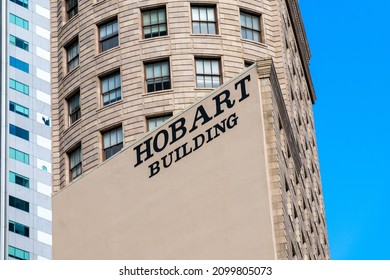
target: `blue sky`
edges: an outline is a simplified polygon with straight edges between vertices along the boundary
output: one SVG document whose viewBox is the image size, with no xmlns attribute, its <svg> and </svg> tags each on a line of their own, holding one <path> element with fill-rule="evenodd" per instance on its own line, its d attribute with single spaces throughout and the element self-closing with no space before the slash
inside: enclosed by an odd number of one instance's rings
<svg viewBox="0 0 390 280">
<path fill-rule="evenodd" d="M 390 171 L 388 167 L 390 160 L 389 122 L 390 106 L 389 74 L 390 60 L 390 23 L 389 19 L 390 1 L 384 0 L 369 2 L 346 0 L 342 1 L 331 0 L 325 1 L 299 0 L 312 55 L 310 67 L 317 96 L 314 112 L 328 231 L 332 259 L 390 259 Z"/>
</svg>

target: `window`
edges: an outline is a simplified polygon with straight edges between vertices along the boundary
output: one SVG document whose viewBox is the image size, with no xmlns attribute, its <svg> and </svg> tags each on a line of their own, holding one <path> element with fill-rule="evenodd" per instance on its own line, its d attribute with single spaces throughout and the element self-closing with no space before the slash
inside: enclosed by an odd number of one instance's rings
<svg viewBox="0 0 390 280">
<path fill-rule="evenodd" d="M 9 196 L 9 206 L 13 207 L 26 212 L 29 212 L 29 202 L 23 200 L 12 196 Z"/>
<path fill-rule="evenodd" d="M 69 125 L 71 125 L 79 119 L 81 118 L 80 99 L 80 92 L 78 91 L 70 97 L 67 101 L 68 102 L 69 116 Z"/>
<path fill-rule="evenodd" d="M 10 1 L 19 5 L 23 7 L 28 9 L 28 0 L 10 0 Z"/>
<path fill-rule="evenodd" d="M 68 72 L 69 72 L 76 68 L 79 64 L 79 47 L 78 40 L 77 40 L 72 43 L 66 48 L 67 52 L 67 60 Z"/>
<path fill-rule="evenodd" d="M 241 34 L 243 39 L 246 39 L 254 41 L 259 42 L 261 41 L 260 22 L 260 18 L 258 15 L 248 14 L 250 13 L 241 12 L 240 14 L 241 28 Z"/>
<path fill-rule="evenodd" d="M 215 88 L 221 85 L 222 81 L 221 82 L 220 60 L 218 59 L 196 59 L 196 71 L 197 87 L 206 88 Z"/>
<path fill-rule="evenodd" d="M 8 248 L 8 256 L 12 257 L 19 260 L 29 260 L 30 258 L 29 252 L 23 250 L 9 245 Z"/>
<path fill-rule="evenodd" d="M 103 101 L 103 105 L 107 105 L 122 99 L 121 98 L 121 83 L 120 72 L 116 72 L 114 73 L 109 75 L 101 78 L 101 86 Z"/>
<path fill-rule="evenodd" d="M 256 62 L 249 61 L 245 61 L 244 63 L 244 67 L 247 68 L 254 64 Z"/>
<path fill-rule="evenodd" d="M 73 17 L 78 14 L 78 0 L 66 0 L 66 9 L 68 20 L 69 20 Z"/>
<path fill-rule="evenodd" d="M 217 27 L 215 11 L 215 7 L 191 6 L 192 14 L 192 32 L 195 34 L 217 34 Z"/>
<path fill-rule="evenodd" d="M 29 73 L 29 64 L 18 59 L 14 57 L 10 56 L 10 66 L 14 67 L 24 72 Z"/>
<path fill-rule="evenodd" d="M 74 180 L 76 178 L 82 174 L 82 170 L 81 153 L 81 146 L 79 146 L 71 152 L 69 153 L 70 169 L 70 181 Z"/>
<path fill-rule="evenodd" d="M 26 51 L 29 51 L 29 43 L 26 41 L 22 39 L 12 35 L 10 35 L 10 44 L 22 49 Z"/>
<path fill-rule="evenodd" d="M 19 234 L 26 237 L 29 237 L 29 227 L 26 226 L 10 220 L 9 223 L 9 231 Z"/>
<path fill-rule="evenodd" d="M 10 134 L 14 135 L 15 136 L 19 137 L 25 140 L 29 141 L 29 131 L 21 128 L 17 126 L 10 124 L 9 123 L 9 128 Z"/>
<path fill-rule="evenodd" d="M 29 95 L 29 86 L 27 85 L 10 78 L 9 80 L 10 88 L 27 95 Z"/>
<path fill-rule="evenodd" d="M 171 115 L 173 114 L 168 114 L 170 115 L 166 115 L 157 117 L 152 117 L 147 119 L 148 129 L 148 131 L 150 131 L 160 126 L 166 121 L 173 116 Z"/>
<path fill-rule="evenodd" d="M 9 171 L 9 181 L 11 182 L 19 185 L 26 188 L 29 188 L 29 178 L 26 177 L 11 171 Z"/>
<path fill-rule="evenodd" d="M 9 154 L 10 158 L 11 158 L 24 163 L 27 164 L 29 164 L 29 154 L 23 152 L 10 147 L 9 150 Z"/>
<path fill-rule="evenodd" d="M 26 20 L 11 13 L 10 14 L 10 21 L 11 23 L 16 25 L 27 30 L 29 30 L 29 22 Z"/>
<path fill-rule="evenodd" d="M 167 59 L 166 61 L 164 61 L 149 63 L 145 64 L 146 76 L 147 92 L 152 92 L 170 89 L 171 87 L 170 77 L 169 62 Z"/>
<path fill-rule="evenodd" d="M 16 113 L 28 118 L 29 116 L 29 110 L 28 108 L 11 101 L 10 100 L 9 106 L 9 110 Z"/>
<path fill-rule="evenodd" d="M 103 52 L 119 45 L 118 36 L 118 23 L 117 19 L 99 26 L 99 33 L 100 47 L 100 51 Z"/>
<path fill-rule="evenodd" d="M 149 38 L 167 35 L 167 27 L 166 12 L 165 8 L 158 8 L 160 9 L 155 9 L 142 12 L 143 22 L 143 32 L 144 38 Z"/>
<path fill-rule="evenodd" d="M 104 133 L 103 134 L 103 141 L 104 155 L 104 159 L 108 159 L 109 158 L 121 150 L 123 146 L 123 136 L 122 127 L 118 127 Z"/>
</svg>

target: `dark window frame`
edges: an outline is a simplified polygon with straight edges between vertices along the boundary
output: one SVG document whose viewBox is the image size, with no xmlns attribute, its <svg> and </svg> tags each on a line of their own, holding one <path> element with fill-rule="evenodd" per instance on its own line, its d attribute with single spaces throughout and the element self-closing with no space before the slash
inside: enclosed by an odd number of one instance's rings
<svg viewBox="0 0 390 280">
<path fill-rule="evenodd" d="M 69 123 L 69 127 L 70 126 L 74 123 L 81 118 L 81 114 L 80 97 L 80 90 L 78 89 L 70 96 L 66 99 L 68 108 Z M 77 98 L 75 97 L 78 97 L 78 106 L 77 106 L 72 110 L 71 105 L 73 100 Z"/>
<path fill-rule="evenodd" d="M 209 5 L 193 4 L 195 5 L 191 5 L 191 16 L 192 30 L 192 34 L 207 35 L 217 35 L 218 33 L 218 27 L 217 10 L 215 5 Z M 205 20 L 201 20 L 201 17 L 200 10 L 197 11 L 199 18 L 198 20 L 194 20 L 194 9 L 203 9 L 201 8 L 206 9 L 206 15 L 207 19 Z M 208 9 L 211 9 L 209 8 L 213 9 L 214 19 L 214 21 L 210 20 L 209 21 L 209 16 Z M 206 25 L 207 32 L 203 33 L 202 30 L 202 26 L 203 26 Z M 196 28 L 194 28 L 196 23 L 196 25 L 198 25 L 199 32 L 195 32 Z M 214 24 L 214 34 L 212 31 L 212 27 Z"/>
<path fill-rule="evenodd" d="M 195 66 L 196 82 L 196 86 L 199 88 L 216 88 L 222 85 L 223 81 L 222 72 L 221 58 L 199 57 L 195 57 Z M 211 69 L 211 73 L 206 73 L 205 68 L 205 62 L 210 62 Z M 218 74 L 214 74 L 213 71 L 213 62 L 218 62 Z M 210 77 L 211 79 L 211 87 L 206 86 L 206 77 Z M 199 72 L 198 65 L 197 61 L 202 61 L 202 72 Z M 201 85 L 198 82 L 200 77 L 201 77 L 203 81 Z M 214 82 L 214 78 L 218 76 L 218 82 Z"/>
<path fill-rule="evenodd" d="M 100 81 L 100 86 L 103 106 L 106 106 L 115 102 L 122 100 L 122 82 L 120 70 L 119 69 L 115 71 L 100 77 L 99 79 Z M 110 88 L 110 82 L 113 81 L 113 88 Z M 107 83 L 107 86 L 105 86 L 105 83 Z M 107 90 L 105 90 L 105 87 L 107 87 Z M 108 97 L 108 100 L 105 98 Z M 110 97 L 115 96 L 112 98 Z"/>
<path fill-rule="evenodd" d="M 240 10 L 240 18 L 241 36 L 243 39 L 250 40 L 250 41 L 262 43 L 263 41 L 262 24 L 261 19 L 262 21 L 262 17 L 261 14 L 257 14 L 252 12 L 249 12 L 244 10 Z M 253 19 L 257 17 L 258 23 L 258 29 L 255 29 Z M 246 19 L 250 18 L 252 27 L 248 26 Z M 242 17 L 245 16 L 245 25 L 242 24 Z M 257 41 L 254 35 L 255 34 L 259 35 L 258 36 L 258 40 Z"/>
<path fill-rule="evenodd" d="M 142 17 L 142 30 L 143 38 L 146 39 L 164 36 L 168 36 L 168 30 L 167 11 L 166 6 L 158 6 L 160 7 L 156 7 L 149 9 L 143 10 L 141 11 Z M 154 13 L 152 12 L 157 12 L 157 21 L 156 23 L 152 23 L 152 17 L 151 13 Z M 160 21 L 160 13 L 158 12 L 162 11 L 163 9 L 165 19 L 163 20 L 165 21 Z M 149 16 L 149 24 L 145 24 L 145 18 Z M 157 26 L 157 32 L 153 32 L 153 29 L 156 28 Z M 148 29 L 150 29 L 149 33 L 144 31 Z M 164 29 L 165 26 L 165 31 Z"/>
<path fill-rule="evenodd" d="M 99 38 L 99 48 L 100 52 L 104 52 L 108 50 L 116 47 L 119 46 L 119 29 L 118 20 L 117 18 L 109 20 L 103 23 L 98 26 Z M 114 31 L 110 34 L 107 34 L 107 30 L 112 24 L 112 31 Z M 102 29 L 105 28 L 106 30 L 106 35 L 102 37 Z M 116 26 L 116 32 L 114 28 L 114 27 Z"/>
<path fill-rule="evenodd" d="M 165 59 L 149 62 L 145 62 L 144 64 L 145 74 L 146 90 L 148 93 L 155 92 L 172 89 L 171 76 L 170 69 L 171 69 L 170 65 L 170 61 L 168 57 L 167 59 Z M 151 66 L 154 68 L 152 69 L 153 75 L 150 77 L 148 77 L 148 71 L 149 73 L 148 67 Z M 162 72 L 164 72 L 164 65 L 166 65 L 168 74 L 166 75 Z M 158 71 L 160 71 L 160 76 L 158 76 Z M 156 73 L 157 71 L 157 75 L 156 77 Z"/>
<path fill-rule="evenodd" d="M 116 126 L 116 127 L 106 130 L 102 132 L 103 155 L 103 159 L 106 160 L 108 159 L 120 151 L 123 147 L 123 130 L 122 126 Z M 117 140 L 116 143 L 112 143 L 112 134 L 115 134 L 115 140 Z M 105 143 L 107 139 L 111 143 Z M 119 137 L 121 137 L 120 141 L 119 143 Z M 105 137 L 108 136 L 108 139 Z"/>
<path fill-rule="evenodd" d="M 82 175 L 82 153 L 81 144 L 80 144 L 75 147 L 75 148 L 68 152 L 69 164 L 69 181 L 73 181 L 74 180 L 78 177 Z M 79 154 L 79 161 L 73 167 L 72 161 L 72 157 L 78 152 Z"/>
<path fill-rule="evenodd" d="M 78 67 L 80 62 L 79 59 L 79 52 L 80 54 L 79 43 L 78 38 L 69 43 L 66 47 L 66 51 L 67 67 L 67 71 L 70 72 Z M 71 50 L 72 52 L 75 47 L 77 50 L 70 58 Z"/>
<path fill-rule="evenodd" d="M 67 20 L 69 20 L 78 14 L 78 0 L 65 0 L 66 12 L 67 16 Z"/>
</svg>

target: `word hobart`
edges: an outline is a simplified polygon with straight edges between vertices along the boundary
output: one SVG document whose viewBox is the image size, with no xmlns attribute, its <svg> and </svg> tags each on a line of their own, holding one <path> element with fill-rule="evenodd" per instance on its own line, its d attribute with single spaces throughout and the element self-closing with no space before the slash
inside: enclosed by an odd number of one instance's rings
<svg viewBox="0 0 390 280">
<path fill-rule="evenodd" d="M 169 125 L 167 129 L 160 129 L 156 134 L 134 148 L 136 155 L 136 164 L 133 166 L 136 167 L 153 158 L 156 153 L 160 153 L 187 135 L 194 135 L 191 141 L 191 144 L 187 142 L 166 154 L 165 156 L 149 165 L 150 174 L 149 179 L 157 174 L 162 167 L 167 168 L 171 166 L 172 162 L 176 162 L 193 152 L 199 149 L 204 143 L 208 143 L 226 131 L 226 129 L 231 129 L 237 125 L 238 118 L 235 113 L 230 113 L 224 120 L 205 130 L 203 127 L 215 118 L 222 114 L 226 111 L 230 111 L 236 104 L 242 102 L 250 96 L 246 89 L 246 82 L 252 81 L 249 74 L 234 85 L 235 90 L 232 94 L 228 89 L 223 91 L 212 98 L 213 102 L 212 109 L 207 109 L 202 105 L 198 106 L 193 117 L 181 117 Z M 201 134 L 200 131 L 206 131 Z"/>
</svg>

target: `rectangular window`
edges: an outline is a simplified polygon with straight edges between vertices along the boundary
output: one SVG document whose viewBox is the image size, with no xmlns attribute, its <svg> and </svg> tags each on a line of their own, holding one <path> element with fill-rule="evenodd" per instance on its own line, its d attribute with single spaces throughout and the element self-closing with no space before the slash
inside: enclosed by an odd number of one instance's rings
<svg viewBox="0 0 390 280">
<path fill-rule="evenodd" d="M 21 128 L 17 126 L 10 124 L 9 125 L 9 130 L 10 134 L 21 138 L 25 140 L 29 141 L 29 131 Z"/>
<path fill-rule="evenodd" d="M 197 60 L 196 58 L 196 71 L 197 87 L 204 88 L 214 88 L 219 87 L 222 83 L 220 61 L 219 59 L 202 59 L 198 58 Z"/>
<path fill-rule="evenodd" d="M 13 207 L 26 212 L 29 212 L 29 202 L 23 200 L 12 196 L 9 196 L 9 206 Z"/>
<path fill-rule="evenodd" d="M 66 7 L 67 17 L 69 21 L 72 17 L 73 17 L 78 14 L 78 0 L 66 0 Z"/>
<path fill-rule="evenodd" d="M 14 67 L 24 72 L 29 73 L 29 64 L 25 62 L 14 57 L 10 56 L 10 66 Z"/>
<path fill-rule="evenodd" d="M 29 237 L 29 227 L 26 226 L 10 220 L 9 223 L 9 231 L 19 234 L 26 237 Z"/>
<path fill-rule="evenodd" d="M 80 98 L 80 92 L 78 91 L 70 97 L 67 101 L 68 102 L 69 116 L 69 125 L 71 125 L 79 119 L 81 118 Z"/>
<path fill-rule="evenodd" d="M 19 260 L 28 260 L 30 259 L 30 255 L 29 252 L 23 250 L 9 245 L 8 248 L 8 256 L 12 257 Z"/>
<path fill-rule="evenodd" d="M 79 45 L 78 40 L 72 43 L 66 48 L 67 54 L 67 60 L 68 72 L 69 72 L 76 68 L 79 64 Z"/>
<path fill-rule="evenodd" d="M 109 158 L 121 150 L 123 146 L 123 136 L 122 127 L 119 127 L 103 133 L 103 141 L 104 155 L 104 159 L 108 159 Z"/>
<path fill-rule="evenodd" d="M 119 45 L 118 32 L 118 23 L 117 19 L 99 26 L 99 33 L 100 47 L 100 51 L 103 52 Z"/>
<path fill-rule="evenodd" d="M 28 118 L 29 118 L 29 108 L 25 107 L 14 102 L 10 101 L 9 106 L 9 110 L 16 113 Z"/>
<path fill-rule="evenodd" d="M 79 146 L 71 152 L 69 153 L 70 171 L 70 181 L 74 180 L 76 178 L 82 174 L 82 170 L 81 151 L 81 146 Z"/>
<path fill-rule="evenodd" d="M 26 188 L 29 188 L 29 178 L 26 177 L 11 171 L 9 171 L 9 181 L 11 182 L 19 185 Z"/>
<path fill-rule="evenodd" d="M 171 115 L 173 114 L 168 114 L 170 115 L 166 115 L 157 117 L 152 117 L 147 119 L 148 129 L 148 131 L 150 131 L 160 126 L 166 121 L 173 116 Z"/>
<path fill-rule="evenodd" d="M 169 61 L 167 60 L 163 61 L 150 63 L 145 64 L 147 90 L 147 92 L 152 92 L 164 90 L 172 88 L 171 87 L 170 76 Z"/>
<path fill-rule="evenodd" d="M 27 30 L 29 30 L 29 22 L 26 20 L 11 13 L 10 14 L 10 21 L 11 23 L 23 28 Z"/>
<path fill-rule="evenodd" d="M 19 5 L 19 6 L 23 6 L 21 7 L 28 9 L 28 0 L 9 0 L 12 2 Z"/>
<path fill-rule="evenodd" d="M 23 7 L 28 9 L 28 0 L 10 0 L 10 1 L 19 5 Z"/>
<path fill-rule="evenodd" d="M 144 38 L 149 38 L 168 35 L 167 34 L 167 30 L 166 9 L 164 8 L 160 8 L 151 10 L 144 11 L 142 12 L 143 24 L 143 32 Z"/>
<path fill-rule="evenodd" d="M 27 85 L 10 78 L 9 80 L 10 88 L 27 95 L 29 95 L 29 86 Z"/>
<path fill-rule="evenodd" d="M 10 35 L 10 44 L 22 49 L 26 51 L 29 51 L 29 43 L 26 41 L 20 38 L 13 35 Z"/>
<path fill-rule="evenodd" d="M 101 86 L 103 101 L 103 105 L 107 105 L 122 99 L 121 98 L 121 83 L 120 72 L 116 72 L 114 73 L 109 75 L 101 78 Z"/>
<path fill-rule="evenodd" d="M 259 15 L 255 15 L 243 12 L 240 13 L 241 30 L 241 34 L 243 39 L 246 39 L 258 42 L 261 42 L 260 21 L 260 17 Z"/>
<path fill-rule="evenodd" d="M 11 158 L 24 163 L 27 164 L 29 164 L 29 154 L 23 152 L 18 150 L 11 147 L 9 149 L 9 154 L 10 158 Z"/>
<path fill-rule="evenodd" d="M 192 32 L 195 34 L 217 34 L 217 24 L 215 11 L 215 7 L 192 6 L 191 8 L 192 12 Z"/>
</svg>

